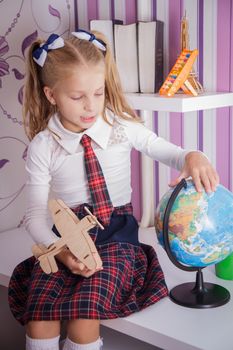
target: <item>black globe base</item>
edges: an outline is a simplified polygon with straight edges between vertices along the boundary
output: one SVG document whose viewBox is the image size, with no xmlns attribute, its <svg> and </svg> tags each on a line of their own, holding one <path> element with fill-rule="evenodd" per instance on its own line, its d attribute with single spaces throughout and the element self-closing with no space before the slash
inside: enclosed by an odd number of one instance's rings
<svg viewBox="0 0 233 350">
<path fill-rule="evenodd" d="M 230 300 L 230 294 L 228 290 L 221 286 L 216 284 L 210 283 L 204 283 L 203 279 L 202 270 L 197 271 L 196 283 L 190 282 L 178 285 L 171 290 L 169 295 L 171 300 L 177 304 L 185 307 L 202 309 L 203 308 L 212 308 L 224 305 Z"/>
</svg>

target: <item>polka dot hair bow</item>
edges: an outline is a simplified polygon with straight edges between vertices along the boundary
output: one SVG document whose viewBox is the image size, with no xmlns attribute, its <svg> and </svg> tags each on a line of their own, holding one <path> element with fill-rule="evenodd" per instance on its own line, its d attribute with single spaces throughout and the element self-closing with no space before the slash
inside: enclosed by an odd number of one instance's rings
<svg viewBox="0 0 233 350">
<path fill-rule="evenodd" d="M 47 56 L 48 51 L 60 48 L 64 46 L 64 41 L 59 35 L 55 34 L 51 34 L 45 43 L 41 44 L 39 48 L 35 49 L 32 54 L 33 58 L 33 59 L 39 66 L 43 67 L 44 64 Z"/>
<path fill-rule="evenodd" d="M 96 36 L 92 33 L 80 29 L 75 32 L 72 32 L 71 34 L 76 37 L 80 39 L 89 41 L 93 43 L 96 47 L 103 51 L 106 51 L 106 44 L 101 40 L 96 38 Z"/>
</svg>

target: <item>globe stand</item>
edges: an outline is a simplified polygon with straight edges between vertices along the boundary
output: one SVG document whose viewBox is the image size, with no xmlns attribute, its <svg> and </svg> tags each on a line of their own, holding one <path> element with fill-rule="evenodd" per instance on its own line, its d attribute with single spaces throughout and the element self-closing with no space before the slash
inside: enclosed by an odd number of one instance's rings
<svg viewBox="0 0 233 350">
<path fill-rule="evenodd" d="M 228 290 L 221 286 L 216 284 L 204 282 L 203 278 L 202 267 L 188 266 L 181 263 L 177 261 L 171 250 L 170 246 L 169 237 L 169 218 L 174 202 L 180 191 L 183 187 L 186 188 L 188 183 L 183 179 L 175 188 L 167 204 L 163 220 L 163 232 L 164 244 L 166 252 L 169 258 L 174 265 L 179 268 L 185 271 L 196 271 L 196 283 L 190 282 L 181 284 L 171 289 L 169 295 L 171 300 L 177 304 L 187 307 L 194 308 L 212 308 L 220 306 L 226 304 L 230 299 L 230 294 Z"/>
</svg>

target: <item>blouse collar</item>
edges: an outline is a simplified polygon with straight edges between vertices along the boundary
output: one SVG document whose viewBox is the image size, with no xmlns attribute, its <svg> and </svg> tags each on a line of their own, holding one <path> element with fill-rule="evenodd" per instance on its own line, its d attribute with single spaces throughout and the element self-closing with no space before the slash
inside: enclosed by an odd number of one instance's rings
<svg viewBox="0 0 233 350">
<path fill-rule="evenodd" d="M 91 127 L 80 133 L 76 133 L 66 129 L 61 123 L 60 119 L 58 114 L 54 114 L 50 119 L 48 125 L 48 129 L 52 134 L 54 138 L 68 153 L 72 154 L 76 152 L 81 139 L 84 134 L 90 136 L 93 141 L 98 144 L 101 148 L 106 149 L 110 137 L 112 126 L 107 123 L 100 115 L 96 121 Z M 107 114 L 108 119 L 112 124 L 114 117 L 112 112 L 108 111 Z"/>
</svg>

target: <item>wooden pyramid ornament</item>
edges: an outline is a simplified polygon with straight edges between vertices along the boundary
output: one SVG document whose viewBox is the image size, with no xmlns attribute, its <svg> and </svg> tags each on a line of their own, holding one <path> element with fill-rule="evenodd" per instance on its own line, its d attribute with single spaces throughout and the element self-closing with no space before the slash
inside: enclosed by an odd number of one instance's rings
<svg viewBox="0 0 233 350">
<path fill-rule="evenodd" d="M 182 18 L 181 23 L 181 39 L 180 37 L 181 43 L 181 49 L 182 51 L 186 49 L 188 50 L 190 49 L 189 32 L 189 26 L 188 19 L 186 15 L 186 11 L 185 10 L 185 14 Z M 194 90 L 195 90 L 197 94 L 203 93 L 204 91 L 204 89 L 201 84 L 198 80 L 198 76 L 193 67 L 192 67 L 189 73 L 187 80 Z"/>
<path fill-rule="evenodd" d="M 47 274 L 58 271 L 58 267 L 55 258 L 55 256 L 65 248 L 68 248 L 74 256 L 90 270 L 98 270 L 102 268 L 102 263 L 95 245 L 88 232 L 92 227 L 98 226 L 102 229 L 105 229 L 98 221 L 96 217 L 86 208 L 87 214 L 83 219 L 79 220 L 69 207 L 61 200 L 49 200 L 49 208 L 51 212 L 54 224 L 62 237 L 54 243 L 48 248 L 43 245 L 39 244 L 34 245 L 32 248 L 33 255 L 39 260 L 42 270 Z"/>
</svg>

